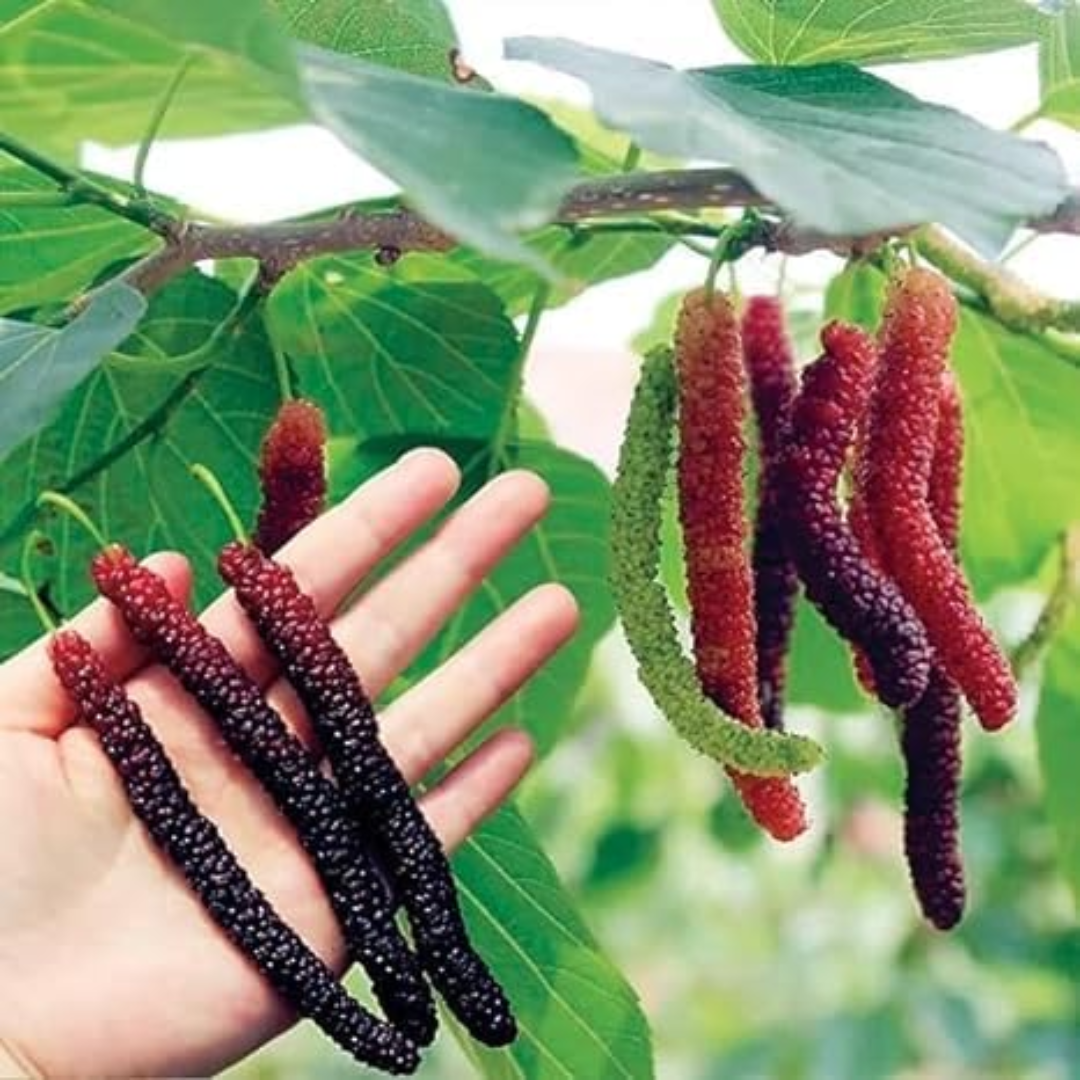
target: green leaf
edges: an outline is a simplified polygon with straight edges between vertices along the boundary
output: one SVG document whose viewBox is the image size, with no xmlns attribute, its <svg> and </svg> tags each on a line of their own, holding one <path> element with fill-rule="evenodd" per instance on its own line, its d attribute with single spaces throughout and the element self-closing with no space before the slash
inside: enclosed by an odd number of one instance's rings
<svg viewBox="0 0 1080 1080">
<path fill-rule="evenodd" d="M 513 98 L 450 86 L 342 56 L 311 46 L 300 46 L 299 54 L 306 94 L 313 116 L 357 153 L 397 182 L 419 211 L 452 234 L 490 254 L 524 262 L 542 271 L 542 262 L 513 234 L 549 221 L 578 172 L 573 141 L 537 109 Z"/>
<path fill-rule="evenodd" d="M 844 61 L 861 65 L 935 59 L 1008 48 L 1035 41 L 1047 19 L 1031 4 L 1021 0 L 906 0 L 902 2 L 869 3 L 864 0 L 711 0 L 725 30 L 742 51 L 758 62 L 773 64 L 802 64 Z"/>
<path fill-rule="evenodd" d="M 4 207 L 0 199 L 0 247 L 4 252 L 0 265 L 0 313 L 52 303 L 70 301 L 112 264 L 149 251 L 156 243 L 154 236 L 145 230 L 98 207 L 74 206 L 55 208 Z M 0 164 L 0 193 L 54 191 L 56 186 L 25 166 Z"/>
<path fill-rule="evenodd" d="M 1036 719 L 1039 756 L 1043 776 L 1047 812 L 1056 832 L 1059 854 L 1058 863 L 1073 892 L 1077 905 L 1080 910 L 1080 786 L 1076 781 L 1076 764 L 1080 759 L 1080 615 L 1075 615 L 1052 646 L 1047 658 L 1043 684 Z"/>
<path fill-rule="evenodd" d="M 108 143 L 135 142 L 142 137 L 161 94 L 186 56 L 195 57 L 165 120 L 163 134 L 171 136 L 204 135 L 294 122 L 302 117 L 296 106 L 297 85 L 290 41 L 279 18 L 263 0 L 189 0 L 181 5 L 151 0 L 97 0 L 93 5 L 73 0 L 0 0 L 0 114 L 9 133 L 71 152 L 88 137 Z"/>
<path fill-rule="evenodd" d="M 497 295 L 445 260 L 427 256 L 407 256 L 391 269 L 377 266 L 370 256 L 352 258 L 330 257 L 303 264 L 281 281 L 268 302 L 268 321 L 275 343 L 290 359 L 303 393 L 318 400 L 326 410 L 332 431 L 338 435 L 369 437 L 415 431 L 483 436 L 497 427 L 520 345 Z"/>
<path fill-rule="evenodd" d="M 588 82 L 599 116 L 653 150 L 686 158 L 723 161 L 741 171 L 761 192 L 802 224 L 833 235 L 862 235 L 906 223 L 941 222 L 982 250 L 996 250 L 1022 218 L 1052 211 L 1066 195 L 1067 181 L 1059 159 L 1050 149 L 987 128 L 953 110 L 927 103 L 874 76 L 847 65 L 833 64 L 804 68 L 728 67 L 682 73 L 660 64 L 559 39 L 520 38 L 507 43 L 510 58 L 535 61 Z"/>
<path fill-rule="evenodd" d="M 1075 421 L 1080 409 L 1080 373 L 1037 338 L 1009 331 L 983 312 L 963 304 L 951 358 L 964 390 L 966 440 L 962 542 L 965 565 L 980 593 L 1029 580 L 1065 526 L 1080 519 L 1080 488 L 1063 462 L 1080 460 L 1080 429 Z M 863 267 L 843 273 L 830 287 L 830 312 L 874 329 L 880 311 L 884 278 L 872 269 Z"/>
<path fill-rule="evenodd" d="M 457 38 L 450 16 L 441 0 L 367 0 L 361 6 L 352 0 L 274 0 L 275 5 L 282 11 L 294 36 L 301 40 L 373 63 L 444 81 L 453 79 L 452 56 L 457 47 Z"/>
<path fill-rule="evenodd" d="M 78 387 L 55 420 L 0 465 L 0 560 L 14 574 L 23 537 L 33 524 L 43 525 L 54 546 L 53 557 L 35 559 L 35 573 L 61 611 L 69 614 L 82 606 L 91 595 L 86 567 L 93 543 L 65 516 L 35 510 L 35 502 L 42 489 L 65 490 L 85 508 L 111 538 L 129 544 L 139 555 L 166 547 L 184 551 L 194 562 L 200 602 L 221 591 L 213 564 L 217 549 L 229 538 L 229 529 L 187 470 L 197 460 L 209 466 L 221 480 L 243 516 L 250 518 L 257 500 L 254 451 L 281 400 L 267 342 L 256 315 L 224 335 L 212 336 L 232 312 L 237 299 L 228 287 L 192 272 L 158 293 L 137 333 Z M 10 648 L 35 636 L 39 629 L 25 605 L 0 596 L 0 620 L 5 626 L 4 646 Z"/>
<path fill-rule="evenodd" d="M 1052 20 L 1040 46 L 1040 74 L 1041 92 L 1040 115 L 1074 127 L 1080 126 L 1080 7 L 1071 2 L 1062 7 Z"/>
<path fill-rule="evenodd" d="M 119 282 L 103 289 L 75 319 L 60 330 L 15 320 L 0 319 L 0 457 L 40 428 L 58 407 L 63 399 L 103 358 L 133 331 L 147 307 L 141 294 Z"/>
<path fill-rule="evenodd" d="M 483 826 L 453 857 L 466 920 L 479 950 L 509 992 L 522 1032 L 513 1046 L 500 1052 L 484 1050 L 468 1040 L 463 1044 L 484 1077 L 516 1077 L 532 1080 L 575 1078 L 651 1078 L 653 1074 L 651 1038 L 637 996 L 593 939 L 529 827 L 514 808 L 507 807 Z"/>
</svg>

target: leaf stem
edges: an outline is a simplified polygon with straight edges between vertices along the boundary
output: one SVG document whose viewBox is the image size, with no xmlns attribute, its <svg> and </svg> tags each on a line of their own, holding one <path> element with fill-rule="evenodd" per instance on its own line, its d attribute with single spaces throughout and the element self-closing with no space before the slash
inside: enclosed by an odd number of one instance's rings
<svg viewBox="0 0 1080 1080">
<path fill-rule="evenodd" d="M 49 490 L 40 494 L 37 500 L 38 508 L 50 507 L 57 510 L 71 518 L 82 527 L 93 540 L 98 548 L 103 550 L 109 546 L 109 541 L 87 512 L 68 496 L 56 490 Z"/>
<path fill-rule="evenodd" d="M 49 634 L 55 632 L 58 626 L 57 621 L 44 602 L 34 582 L 32 565 L 33 559 L 41 544 L 49 542 L 40 530 L 33 530 L 27 536 L 23 544 L 20 562 L 20 579 L 27 598 L 44 631 Z"/>
<path fill-rule="evenodd" d="M 1070 527 L 1059 540 L 1058 547 L 1059 564 L 1054 586 L 1032 631 L 1014 650 L 1011 659 L 1013 669 L 1018 678 L 1026 673 L 1041 657 L 1065 624 L 1080 598 L 1080 523 Z"/>
<path fill-rule="evenodd" d="M 190 465 L 190 473 L 207 491 L 224 516 L 235 539 L 242 544 L 247 544 L 249 540 L 247 531 L 234 504 L 228 495 L 220 481 L 210 468 L 200 463 Z"/>
<path fill-rule="evenodd" d="M 551 294 L 551 286 L 545 281 L 538 285 L 534 293 L 522 332 L 517 355 L 511 375 L 509 390 L 496 431 L 491 444 L 490 454 L 489 477 L 501 470 L 505 452 L 516 423 L 518 409 L 523 390 L 525 365 Z"/>
<path fill-rule="evenodd" d="M 147 128 L 137 150 L 133 171 L 133 187 L 141 194 L 145 194 L 144 176 L 150 151 L 159 134 L 161 127 L 182 83 L 194 60 L 194 55 L 188 51 L 182 57 L 156 104 Z"/>
<path fill-rule="evenodd" d="M 0 151 L 21 162 L 57 184 L 73 201 L 97 206 L 167 238 L 176 230 L 177 222 L 173 217 L 160 211 L 146 199 L 128 197 L 110 190 L 84 173 L 57 162 L 5 132 L 0 131 Z"/>
</svg>

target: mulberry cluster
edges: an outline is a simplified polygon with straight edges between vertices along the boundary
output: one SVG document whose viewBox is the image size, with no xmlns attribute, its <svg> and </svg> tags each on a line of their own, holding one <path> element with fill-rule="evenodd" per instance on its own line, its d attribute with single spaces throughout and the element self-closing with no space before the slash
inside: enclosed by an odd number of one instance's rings
<svg viewBox="0 0 1080 1080">
<path fill-rule="evenodd" d="M 613 497 L 613 583 L 617 606 L 644 684 L 684 741 L 725 764 L 751 815 L 777 838 L 790 838 L 805 828 L 805 814 L 790 775 L 817 763 L 817 745 L 782 733 L 785 671 L 799 587 L 852 647 L 863 686 L 899 714 L 906 775 L 905 846 L 914 889 L 927 920 L 943 930 L 954 926 L 964 913 L 965 889 L 959 839 L 962 696 L 966 696 L 987 728 L 1001 726 L 1015 709 L 1015 685 L 1000 651 L 974 607 L 958 554 L 964 422 L 959 388 L 946 363 L 957 310 L 947 283 L 926 271 L 909 270 L 894 282 L 878 341 L 855 327 L 833 321 L 821 333 L 822 355 L 798 378 L 778 301 L 752 298 L 740 322 L 729 299 L 695 291 L 682 302 L 673 351 L 659 350 L 647 357 L 631 407 Z M 677 483 L 695 663 L 684 657 L 658 572 L 660 506 L 671 465 L 674 426 L 678 431 Z M 757 429 L 760 469 L 752 543 L 744 496 L 745 435 L 751 402 Z M 844 475 L 852 467 L 850 499 L 843 499 Z"/>
<path fill-rule="evenodd" d="M 262 444 L 259 467 L 262 501 L 256 526 L 255 543 L 264 553 L 273 554 L 323 512 L 326 495 L 326 471 L 325 452 L 327 435 L 324 417 L 318 406 L 309 401 L 295 400 L 283 404 Z"/>
<path fill-rule="evenodd" d="M 123 782 L 131 808 L 160 849 L 182 873 L 214 921 L 240 947 L 279 994 L 301 1015 L 310 1018 L 359 1061 L 399 1075 L 413 1072 L 420 1063 L 416 1049 L 405 1035 L 366 1011 L 348 995 L 333 973 L 280 918 L 245 872 L 213 823 L 197 810 L 165 752 L 131 698 L 108 676 L 101 659 L 83 638 L 71 631 L 58 634 L 51 643 L 51 657 L 57 676 L 77 707 L 80 718 L 98 733 L 103 750 Z"/>
<path fill-rule="evenodd" d="M 762 727 L 758 687 L 757 631 L 754 602 L 754 579 L 747 551 L 748 532 L 743 489 L 743 469 L 746 453 L 743 431 L 746 421 L 746 382 L 738 318 L 726 297 L 696 292 L 687 297 L 682 306 L 676 332 L 679 396 L 679 431 L 678 486 L 697 674 L 705 695 L 725 713 L 749 727 Z M 778 839 L 791 840 L 806 829 L 805 811 L 791 779 L 763 778 L 728 770 L 749 812 L 763 827 Z"/>
<path fill-rule="evenodd" d="M 215 722 L 231 751 L 263 785 L 281 813 L 288 820 L 323 881 L 353 957 L 367 970 L 375 993 L 387 1016 L 421 1046 L 431 1041 L 435 1028 L 434 1004 L 418 964 L 395 925 L 391 900 L 363 833 L 349 815 L 341 791 L 321 772 L 317 760 L 296 738 L 256 684 L 233 659 L 222 642 L 208 632 L 199 620 L 171 595 L 164 581 L 116 545 L 97 555 L 91 568 L 99 591 L 117 607 L 133 637 L 148 648 Z"/>
<path fill-rule="evenodd" d="M 373 708 L 354 669 L 310 599 L 299 587 L 291 572 L 250 545 L 232 544 L 219 557 L 219 570 L 302 701 L 326 751 L 348 811 L 354 821 L 362 825 L 389 872 L 408 915 L 420 958 L 450 1008 L 475 1038 L 491 1046 L 504 1046 L 516 1037 L 516 1025 L 504 993 L 469 943 L 449 865 L 439 842 L 410 794 L 408 785 L 381 742 Z"/>
</svg>

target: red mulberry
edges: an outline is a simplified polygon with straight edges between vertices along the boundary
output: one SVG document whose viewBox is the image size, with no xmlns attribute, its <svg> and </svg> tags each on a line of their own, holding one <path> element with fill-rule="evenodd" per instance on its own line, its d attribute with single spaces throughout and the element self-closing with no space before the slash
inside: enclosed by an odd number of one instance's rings
<svg viewBox="0 0 1080 1080">
<path fill-rule="evenodd" d="M 436 1024 L 433 1001 L 419 966 L 394 924 L 392 903 L 362 832 L 350 821 L 343 799 L 334 784 L 321 773 L 317 760 L 304 748 L 225 648 L 168 590 L 159 576 L 139 565 L 127 551 L 115 545 L 102 552 L 93 562 L 93 577 L 101 593 L 116 605 L 133 635 L 167 667 L 217 725 L 231 750 L 263 784 L 283 816 L 290 821 L 325 885 L 352 955 L 366 968 L 374 990 L 389 1019 L 420 1044 L 431 1042 Z"/>
<path fill-rule="evenodd" d="M 746 382 L 737 318 L 725 297 L 695 292 L 684 300 L 676 332 L 676 355 L 679 372 L 679 413 L 680 447 L 678 470 L 680 505 L 697 670 L 705 694 L 725 712 L 749 727 L 762 727 L 758 698 L 753 579 L 747 549 L 747 521 L 744 507 L 743 472 L 745 457 Z M 791 839 L 806 829 L 805 812 L 791 779 L 756 777 L 729 771 L 750 814 L 777 839 Z"/>
<path fill-rule="evenodd" d="M 976 609 L 964 575 L 933 519 L 929 491 L 938 422 L 941 382 L 957 317 L 956 303 L 948 283 L 934 272 L 913 268 L 892 285 L 881 334 L 881 363 L 873 399 L 863 480 L 863 494 L 883 565 L 920 616 L 940 663 L 957 684 L 986 728 L 997 729 L 1013 718 L 1017 702 L 1017 688 L 1008 663 Z"/>
<path fill-rule="evenodd" d="M 811 600 L 841 635 L 867 653 L 882 702 L 899 708 L 916 702 L 926 689 L 931 663 L 929 643 L 917 615 L 892 582 L 872 565 L 842 516 L 837 491 L 839 478 L 871 391 L 876 358 L 874 343 L 856 328 L 833 322 L 822 333 L 824 355 L 806 370 L 793 412 L 790 438 L 780 467 L 780 483 L 791 552 Z"/>
<path fill-rule="evenodd" d="M 264 439 L 261 451 L 259 470 L 263 498 L 256 529 L 255 542 L 260 549 L 271 555 L 320 515 L 323 509 L 326 495 L 326 474 L 325 449 L 327 434 L 323 415 L 318 406 L 308 401 L 298 400 L 284 403 Z"/>
<path fill-rule="evenodd" d="M 219 559 L 220 571 L 284 671 L 315 724 L 353 819 L 363 824 L 394 881 L 410 921 L 419 956 L 453 1012 L 476 1038 L 490 1045 L 504 1045 L 516 1038 L 516 1025 L 504 993 L 469 943 L 450 868 L 441 846 L 411 794 L 410 789 L 380 740 L 374 711 L 354 669 L 290 571 L 249 546 L 234 544 L 225 547 Z"/>
<path fill-rule="evenodd" d="M 758 697 L 765 726 L 782 730 L 787 658 L 799 587 L 798 575 L 787 549 L 778 482 L 779 459 L 786 439 L 797 386 L 793 351 L 785 330 L 782 306 L 777 298 L 755 297 L 749 300 L 742 322 L 743 348 L 758 430 L 759 462 L 759 492 L 753 546 L 754 587 L 757 643 Z"/>
<path fill-rule="evenodd" d="M 212 918 L 256 966 L 277 992 L 302 1015 L 310 1018 L 359 1061 L 397 1074 L 412 1073 L 420 1062 L 415 1048 L 404 1036 L 370 1014 L 351 998 L 329 969 L 280 918 L 247 875 L 212 822 L 199 813 L 164 750 L 130 698 L 109 676 L 94 649 L 75 632 L 62 632 L 51 641 L 51 655 L 56 674 L 76 706 L 81 718 L 99 734 L 102 748 L 124 784 L 132 810 L 167 857 L 179 869 Z"/>
</svg>

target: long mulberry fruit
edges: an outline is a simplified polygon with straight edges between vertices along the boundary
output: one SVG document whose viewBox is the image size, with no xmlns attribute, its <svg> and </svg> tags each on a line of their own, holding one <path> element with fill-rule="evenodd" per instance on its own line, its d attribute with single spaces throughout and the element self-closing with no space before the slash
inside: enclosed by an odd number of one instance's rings
<svg viewBox="0 0 1080 1080">
<path fill-rule="evenodd" d="M 724 715 L 703 693 L 694 667 L 680 644 L 673 611 L 659 577 L 661 542 L 661 506 L 673 455 L 677 389 L 671 350 L 658 348 L 646 357 L 629 413 L 612 495 L 612 590 L 626 638 L 637 663 L 641 681 L 678 735 L 698 752 L 721 763 L 755 775 L 778 776 L 807 771 L 823 760 L 821 746 L 803 736 L 750 728 Z"/>
<path fill-rule="evenodd" d="M 420 1061 L 416 1050 L 406 1037 L 365 1010 L 347 994 L 332 972 L 281 919 L 247 875 L 213 823 L 198 811 L 166 754 L 135 704 L 107 673 L 100 657 L 77 632 L 60 632 L 51 643 L 51 658 L 57 675 L 83 720 L 99 734 L 102 748 L 124 784 L 132 810 L 167 857 L 179 869 L 214 921 L 254 964 L 281 997 L 304 1016 L 311 1018 L 333 1039 L 359 1061 L 398 1074 L 413 1073 Z"/>
<path fill-rule="evenodd" d="M 799 588 L 798 574 L 787 548 L 779 483 L 779 461 L 787 437 L 797 386 L 793 350 L 785 329 L 782 304 L 774 297 L 753 297 L 748 301 L 742 320 L 743 354 L 748 373 L 758 433 L 759 466 L 758 499 L 753 543 L 754 599 L 757 630 L 758 697 L 765 726 L 782 730 L 787 661 Z"/>
<path fill-rule="evenodd" d="M 262 499 L 255 534 L 255 544 L 268 555 L 274 553 L 307 525 L 316 519 L 323 510 L 326 496 L 326 473 L 325 450 L 327 435 L 324 417 L 318 406 L 306 400 L 292 400 L 283 404 L 263 441 L 259 465 Z"/>
<path fill-rule="evenodd" d="M 353 667 L 291 572 L 251 546 L 233 543 L 223 550 L 218 562 L 223 578 L 234 588 L 237 599 L 278 661 L 313 721 L 354 821 L 362 822 L 399 891 L 413 931 L 418 954 L 451 1009 L 475 1038 L 489 1045 L 502 1046 L 516 1039 L 517 1027 L 504 992 L 469 943 L 450 867 L 439 841 L 414 800 L 407 783 L 381 742 L 373 708 Z"/>
<path fill-rule="evenodd" d="M 961 780 L 961 697 L 959 689 L 938 663 L 922 700 L 902 713 L 901 743 L 906 769 L 904 836 L 906 855 L 912 881 L 922 911 L 932 924 L 943 931 L 959 923 L 967 900 L 959 835 L 959 796 Z M 940 387 L 940 409 L 929 490 L 932 516 L 942 540 L 955 556 L 958 549 L 963 449 L 962 406 L 958 387 L 950 372 L 945 374 Z"/>
<path fill-rule="evenodd" d="M 880 339 L 881 361 L 873 399 L 863 480 L 863 494 L 883 565 L 920 616 L 942 666 L 959 686 L 985 728 L 998 729 L 1014 716 L 1018 690 L 1007 660 L 977 610 L 961 568 L 934 522 L 929 493 L 940 407 L 941 382 L 957 317 L 956 301 L 947 282 L 935 272 L 912 268 L 892 284 Z"/>
<path fill-rule="evenodd" d="M 856 327 L 831 322 L 822 332 L 824 355 L 806 370 L 793 412 L 790 436 L 781 464 L 781 485 L 792 553 L 809 597 L 840 634 L 868 655 L 879 697 L 889 706 L 902 707 L 916 702 L 926 689 L 931 667 L 931 653 L 926 634 L 913 608 L 890 580 L 869 561 L 842 515 L 838 499 L 838 481 L 855 434 L 859 416 L 867 408 L 877 358 L 873 342 Z"/>
<path fill-rule="evenodd" d="M 352 955 L 367 970 L 374 991 L 388 1018 L 420 1045 L 432 1040 L 436 1024 L 433 1000 L 418 963 L 395 926 L 391 899 L 361 830 L 349 819 L 344 801 L 334 784 L 321 773 L 317 760 L 303 746 L 218 639 L 211 635 L 193 614 L 172 597 L 161 578 L 137 563 L 127 550 L 113 545 L 99 554 L 93 562 L 93 576 L 100 592 L 116 605 L 134 637 L 149 648 L 216 723 L 231 750 L 261 782 L 280 811 L 292 826 L 322 879 Z"/>
<path fill-rule="evenodd" d="M 747 548 L 747 521 L 744 504 L 743 473 L 746 449 L 742 435 L 746 416 L 746 380 L 737 318 L 727 299 L 720 295 L 708 297 L 701 291 L 687 295 L 680 312 L 676 335 L 676 356 L 679 372 L 679 498 L 697 671 L 703 690 L 724 712 L 750 727 L 763 726 L 758 700 L 754 585 Z M 779 839 L 792 839 L 806 828 L 805 812 L 791 779 L 755 777 L 728 770 L 749 812 L 765 829 Z"/>
</svg>

